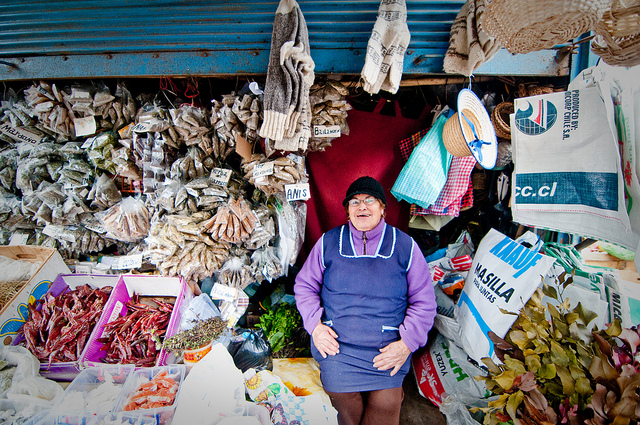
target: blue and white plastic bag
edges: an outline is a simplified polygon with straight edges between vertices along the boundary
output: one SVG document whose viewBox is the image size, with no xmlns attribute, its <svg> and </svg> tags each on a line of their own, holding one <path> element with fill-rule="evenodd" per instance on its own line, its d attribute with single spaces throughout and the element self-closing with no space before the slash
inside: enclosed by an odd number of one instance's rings
<svg viewBox="0 0 640 425">
<path fill-rule="evenodd" d="M 474 257 L 471 269 L 467 276 L 464 287 L 457 304 L 455 315 L 460 327 L 460 335 L 457 341 L 472 359 L 480 363 L 483 357 L 491 357 L 497 363 L 501 363 L 494 351 L 494 345 L 489 336 L 489 332 L 494 332 L 499 338 L 504 338 L 516 319 L 519 312 L 542 282 L 542 278 L 556 259 L 527 248 L 505 235 L 494 229 L 490 229 L 481 242 Z M 507 311 L 514 314 L 506 314 L 502 310 Z"/>
</svg>

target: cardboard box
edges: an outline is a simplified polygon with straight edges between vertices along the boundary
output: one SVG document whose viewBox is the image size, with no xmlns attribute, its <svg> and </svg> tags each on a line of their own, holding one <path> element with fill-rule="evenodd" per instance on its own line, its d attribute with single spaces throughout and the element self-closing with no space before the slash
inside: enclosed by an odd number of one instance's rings
<svg viewBox="0 0 640 425">
<path fill-rule="evenodd" d="M 103 313 L 87 343 L 87 347 L 80 360 L 81 364 L 85 367 L 95 366 L 99 364 L 103 364 L 102 359 L 106 358 L 106 351 L 100 349 L 105 345 L 97 340 L 103 336 L 104 326 L 119 317 L 127 315 L 126 303 L 136 294 L 140 296 L 150 296 L 160 298 L 167 297 L 165 301 L 172 300 L 174 305 L 164 338 L 176 335 L 180 324 L 182 307 L 195 296 L 192 291 L 181 277 L 170 277 L 151 275 L 121 275 L 104 309 Z M 173 354 L 161 348 L 156 360 L 155 366 L 164 366 L 175 362 L 177 357 Z"/>
<path fill-rule="evenodd" d="M 60 274 L 67 274 L 71 272 L 57 250 L 53 248 L 24 245 L 17 245 L 13 246 L 0 246 L 0 254 L 15 260 L 26 260 L 32 262 L 42 262 L 41 266 L 19 293 L 14 296 L 0 311 L 0 342 L 4 345 L 12 345 L 20 329 L 28 317 L 28 305 L 29 301 L 35 302 L 43 297 Z"/>
<path fill-rule="evenodd" d="M 73 290 L 82 285 L 89 285 L 92 289 L 101 288 L 108 286 L 115 288 L 120 277 L 116 275 L 99 275 L 77 274 L 60 274 L 58 276 L 45 294 L 50 294 L 56 297 L 70 289 Z M 82 353 L 76 362 L 55 362 L 50 365 L 47 363 L 40 363 L 40 374 L 49 379 L 60 381 L 72 381 L 79 373 L 82 368 L 80 364 L 82 357 Z M 24 340 L 24 336 L 20 335 L 14 339 L 14 346 Z M 88 342 L 95 331 L 97 331 L 95 325 L 82 352 L 86 351 Z"/>
</svg>

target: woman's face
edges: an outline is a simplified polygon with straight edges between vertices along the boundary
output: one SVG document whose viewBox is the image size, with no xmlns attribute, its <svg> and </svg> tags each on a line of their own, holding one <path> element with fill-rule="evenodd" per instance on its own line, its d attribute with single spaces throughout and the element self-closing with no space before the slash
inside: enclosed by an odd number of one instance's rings
<svg viewBox="0 0 640 425">
<path fill-rule="evenodd" d="M 371 230 L 376 227 L 384 215 L 385 206 L 376 198 L 370 195 L 364 194 L 357 194 L 348 202 L 347 206 L 348 218 L 357 230 L 365 232 Z"/>
</svg>

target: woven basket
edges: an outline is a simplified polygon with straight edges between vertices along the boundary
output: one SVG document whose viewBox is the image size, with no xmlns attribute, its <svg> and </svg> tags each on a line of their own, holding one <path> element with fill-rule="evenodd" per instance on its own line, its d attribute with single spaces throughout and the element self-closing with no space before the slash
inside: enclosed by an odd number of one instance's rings
<svg viewBox="0 0 640 425">
<path fill-rule="evenodd" d="M 594 29 L 596 36 L 592 43 L 591 48 L 593 52 L 601 57 L 603 61 L 610 65 L 626 66 L 630 67 L 640 64 L 640 0 L 614 0 L 611 9 L 604 13 L 602 18 Z"/>
<path fill-rule="evenodd" d="M 510 53 L 526 53 L 551 48 L 558 44 L 566 43 L 584 33 L 593 30 L 604 14 L 611 6 L 612 0 L 492 0 L 485 9 L 482 25 L 486 32 L 497 39 Z"/>
<path fill-rule="evenodd" d="M 491 114 L 491 120 L 494 126 L 495 131 L 498 138 L 506 139 L 511 140 L 510 121 L 509 115 L 514 112 L 514 106 L 512 102 L 501 102 L 494 108 Z"/>
</svg>

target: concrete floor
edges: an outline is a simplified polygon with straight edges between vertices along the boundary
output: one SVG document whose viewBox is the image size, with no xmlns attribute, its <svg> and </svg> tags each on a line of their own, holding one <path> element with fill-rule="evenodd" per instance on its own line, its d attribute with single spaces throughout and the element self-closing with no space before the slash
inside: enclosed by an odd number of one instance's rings
<svg viewBox="0 0 640 425">
<path fill-rule="evenodd" d="M 418 388 L 413 373 L 409 372 L 405 379 L 403 386 L 405 393 L 401 412 L 400 421 L 400 425 L 446 425 L 446 420 L 444 416 L 435 405 L 418 393 Z"/>
</svg>

